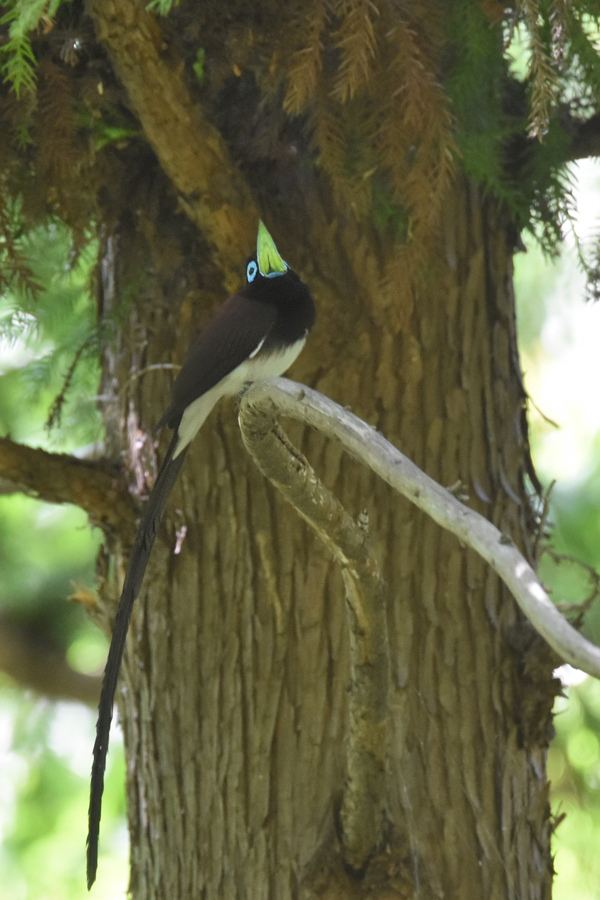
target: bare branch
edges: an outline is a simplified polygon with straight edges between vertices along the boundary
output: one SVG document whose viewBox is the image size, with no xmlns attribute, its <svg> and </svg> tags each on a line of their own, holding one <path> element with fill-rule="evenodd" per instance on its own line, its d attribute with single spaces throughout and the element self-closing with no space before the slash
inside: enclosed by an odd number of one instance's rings
<svg viewBox="0 0 600 900">
<path fill-rule="evenodd" d="M 355 869 L 362 868 L 371 854 L 382 841 L 386 806 L 386 760 L 389 752 L 388 701 L 390 666 L 385 604 L 386 591 L 368 541 L 366 523 L 356 523 L 339 502 L 320 482 L 307 461 L 293 446 L 275 421 L 273 411 L 262 401 L 258 403 L 251 398 L 243 402 L 240 412 L 240 423 L 244 443 L 258 466 L 316 532 L 342 568 L 349 618 L 351 662 L 350 721 L 347 754 L 347 782 L 342 805 L 341 818 L 345 859 Z"/>
<path fill-rule="evenodd" d="M 81 460 L 66 454 L 53 454 L 38 448 L 32 448 L 12 441 L 8 438 L 0 438 L 0 479 L 9 482 L 19 491 L 51 503 L 70 503 L 80 507 L 88 513 L 93 524 L 116 531 L 133 528 L 135 520 L 135 507 L 129 495 L 119 483 L 118 479 L 112 475 L 100 464 Z"/>
<path fill-rule="evenodd" d="M 105 44 L 118 76 L 127 91 L 132 109 L 139 119 L 146 137 L 154 149 L 165 172 L 180 193 L 182 206 L 216 250 L 215 260 L 224 275 L 226 289 L 233 290 L 240 286 L 236 274 L 242 268 L 255 237 L 258 212 L 250 188 L 230 157 L 225 142 L 200 105 L 190 97 L 181 66 L 169 60 L 160 26 L 141 0 L 91 0 L 89 10 L 96 27 L 98 38 Z"/>
<path fill-rule="evenodd" d="M 90 676 L 76 671 L 67 662 L 63 655 L 49 647 L 47 643 L 35 638 L 25 630 L 7 621 L 2 617 L 0 621 L 0 669 L 22 686 L 33 690 L 41 695 L 52 699 L 75 700 L 93 706 L 97 704 L 101 685 L 101 676 Z"/>
<path fill-rule="evenodd" d="M 374 429 L 357 417 L 318 392 L 285 379 L 270 379 L 251 385 L 242 398 L 240 406 L 240 425 L 243 431 L 252 424 L 251 410 L 260 409 L 273 429 L 278 415 L 285 415 L 311 426 L 339 442 L 348 453 L 371 469 L 390 485 L 488 562 L 508 587 L 521 609 L 539 633 L 564 660 L 600 679 L 600 648 L 588 641 L 571 626 L 547 596 L 534 571 L 511 541 L 486 519 L 460 502 L 401 453 Z"/>
</svg>

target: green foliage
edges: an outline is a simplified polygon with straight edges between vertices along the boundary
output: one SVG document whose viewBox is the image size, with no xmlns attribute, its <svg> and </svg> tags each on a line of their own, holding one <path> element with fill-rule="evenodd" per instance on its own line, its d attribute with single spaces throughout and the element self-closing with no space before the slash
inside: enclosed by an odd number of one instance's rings
<svg viewBox="0 0 600 900">
<path fill-rule="evenodd" d="M 444 41 L 444 24 L 436 4 L 374 4 L 365 0 L 342 0 L 335 4 L 320 0 L 294 8 L 290 25 L 295 52 L 285 58 L 286 95 L 283 107 L 292 115 L 308 114 L 313 141 L 321 165 L 329 176 L 338 201 L 345 202 L 355 215 L 372 214 L 374 194 L 368 181 L 374 176 L 389 192 L 389 204 L 404 209 L 411 222 L 403 233 L 412 237 L 414 247 L 423 249 L 452 176 L 455 147 L 453 137 L 454 121 L 442 83 L 442 49 Z"/>
<path fill-rule="evenodd" d="M 38 633 L 62 651 L 67 652 L 71 640 L 88 630 L 88 622 L 84 611 L 77 604 L 64 602 L 73 590 L 73 583 L 93 583 L 92 563 L 98 544 L 98 536 L 92 533 L 85 513 L 73 507 L 52 506 L 21 495 L 0 498 L 0 566 L 4 574 L 2 597 L 0 608 L 10 622 L 20 623 L 32 633 Z"/>
<path fill-rule="evenodd" d="M 94 300 L 90 288 L 90 273 L 95 263 L 95 242 L 74 253 L 69 229 L 55 220 L 19 235 L 19 248 L 39 287 L 35 292 L 5 288 L 0 303 L 0 432 L 19 440 L 57 450 L 77 451 L 101 437 L 101 425 L 94 400 L 99 376 Z M 0 864 L 3 896 L 37 898 L 54 897 L 81 900 L 87 895 L 83 876 L 84 842 L 82 823 L 86 821 L 89 767 L 95 715 L 73 704 L 52 703 L 25 695 L 3 676 L 0 697 L 0 777 L 2 800 L 0 819 Z M 16 623 L 67 657 L 81 671 L 96 672 L 106 651 L 106 641 L 79 605 L 66 600 L 73 590 L 73 580 L 92 586 L 100 533 L 92 532 L 84 511 L 71 507 L 51 506 L 21 495 L 0 497 L 0 569 L 3 573 L 0 612 L 6 622 Z M 111 861 L 103 872 L 106 900 L 125 892 L 123 754 L 111 753 L 103 815 L 108 850 L 113 842 L 122 848 L 120 866 Z M 80 345 L 89 341 L 72 378 L 72 388 L 65 399 L 62 423 L 49 434 L 44 424 Z"/>
<path fill-rule="evenodd" d="M 50 21 L 55 15 L 62 3 L 72 2 L 70 0 L 0 0 L 0 5 L 7 10 L 0 20 L 0 25 L 8 25 L 8 39 L 4 44 L 0 44 L 0 70 L 5 80 L 10 82 L 18 96 L 22 88 L 34 90 L 36 80 L 35 67 L 36 59 L 32 48 L 30 35 L 38 28 L 43 20 Z"/>
<path fill-rule="evenodd" d="M 391 230 L 397 240 L 407 241 L 410 222 L 406 209 L 401 205 L 394 202 L 392 193 L 387 185 L 374 177 L 371 181 L 372 198 L 373 220 L 380 231 Z"/>
<path fill-rule="evenodd" d="M 580 252 L 583 263 L 583 267 L 587 277 L 586 292 L 586 299 L 596 302 L 600 299 L 600 231 L 596 233 L 586 246 L 579 245 Z"/>
<path fill-rule="evenodd" d="M 505 204 L 519 228 L 530 229 L 547 253 L 555 253 L 562 239 L 564 225 L 572 216 L 571 185 L 566 169 L 574 127 L 565 123 L 565 110 L 575 118 L 589 114 L 599 94 L 600 64 L 597 36 L 598 3 L 578 4 L 525 0 L 511 10 L 469 0 L 458 0 L 451 4 L 428 3 L 393 5 L 350 0 L 334 4 L 320 1 L 299 4 L 289 27 L 297 51 L 285 59 L 286 109 L 293 114 L 308 112 L 315 146 L 339 196 L 346 192 L 353 210 L 365 211 L 376 195 L 364 190 L 364 179 L 375 172 L 380 183 L 389 185 L 390 203 L 403 208 L 411 220 L 408 228 L 397 232 L 420 242 L 435 223 L 440 199 L 457 166 Z"/>
<path fill-rule="evenodd" d="M 503 162 L 502 143 L 510 133 L 509 120 L 503 109 L 503 86 L 507 69 L 502 48 L 502 34 L 498 28 L 492 28 L 480 5 L 465 0 L 453 4 L 449 23 L 448 50 L 452 62 L 445 86 L 450 98 L 458 127 L 456 139 L 466 173 L 498 192 L 503 181 Z M 513 130 L 519 128 L 515 122 Z"/>
<path fill-rule="evenodd" d="M 0 822 L 0 868 L 2 872 L 2 895 L 7 897 L 50 898 L 65 900 L 84 900 L 87 896 L 82 865 L 86 838 L 81 828 L 87 814 L 90 747 L 93 743 L 95 712 L 73 704 L 53 704 L 26 696 L 22 692 L 3 684 L 0 696 L 0 719 L 3 734 L 0 778 L 3 806 Z M 124 763 L 121 743 L 117 732 L 113 739 L 106 777 L 103 810 L 104 847 L 112 852 L 103 859 L 97 892 L 98 900 L 111 900 L 125 896 L 127 839 L 124 811 Z"/>
<path fill-rule="evenodd" d="M 579 105 L 589 105 L 593 110 L 600 95 L 600 56 L 598 52 L 598 18 L 600 10 L 596 8 L 595 17 L 571 8 L 568 23 L 569 46 L 568 65 L 572 80 L 573 89 L 575 93 L 574 100 Z"/>
<path fill-rule="evenodd" d="M 600 683 L 588 677 L 582 682 L 566 689 L 566 697 L 557 699 L 555 707 L 556 736 L 549 749 L 548 764 L 553 814 L 560 821 L 553 840 L 556 876 L 553 892 L 554 900 L 596 900 L 600 873 L 598 856 L 591 851 L 600 841 Z M 559 431 L 532 411 L 532 450 L 538 473 L 545 484 L 558 477 L 550 498 L 550 533 L 552 552 L 543 554 L 539 575 L 557 603 L 577 606 L 594 595 L 598 581 L 576 560 L 600 570 L 600 465 L 600 434 L 591 440 L 580 421 L 581 432 L 573 436 L 574 445 L 580 445 L 580 465 L 569 451 L 563 460 L 556 451 L 544 453 L 545 441 Z M 549 369 L 557 365 L 554 343 L 545 347 L 545 330 L 560 334 L 562 343 L 569 347 L 574 325 L 558 315 L 565 307 L 577 313 L 576 295 L 582 283 L 574 250 L 549 263 L 532 241 L 527 254 L 516 256 L 516 289 L 521 352 L 526 375 L 526 387 L 543 411 L 557 417 L 555 410 L 547 410 L 539 392 L 544 380 L 553 376 Z M 577 379 L 568 365 L 576 348 L 564 349 L 563 371 L 564 409 L 578 405 L 586 410 L 586 395 L 595 403 L 596 388 Z M 582 630 L 588 638 L 600 644 L 600 603 L 597 596 L 583 618 Z M 580 300 L 580 312 L 587 315 L 595 311 L 583 308 Z M 590 408 L 588 418 L 595 418 Z M 574 420 L 582 418 L 575 411 Z"/>
<path fill-rule="evenodd" d="M 40 285 L 33 274 L 24 245 L 25 241 L 25 232 L 21 212 L 21 202 L 20 197 L 14 197 L 2 190 L 2 184 L 0 180 L 0 293 L 6 292 L 30 296 L 35 296 L 40 289 Z M 4 320 L 3 325 L 3 332 L 10 334 L 10 323 Z M 19 321 L 14 324 L 20 329 L 24 323 Z"/>
<path fill-rule="evenodd" d="M 207 30 L 215 11 L 204 12 L 202 48 L 198 49 L 199 26 L 195 26 L 185 62 L 204 88 L 216 72 L 237 68 L 240 51 L 252 33 L 246 67 L 268 94 L 286 88 L 285 109 L 289 114 L 306 116 L 321 166 L 328 172 L 337 198 L 345 198 L 356 216 L 373 212 L 375 195 L 368 182 L 372 175 L 389 188 L 389 201 L 410 217 L 409 227 L 397 230 L 397 236 L 418 244 L 434 227 L 442 198 L 457 166 L 506 204 L 518 227 L 531 229 L 548 252 L 555 252 L 570 214 L 569 183 L 563 171 L 573 130 L 564 126 L 565 110 L 584 119 L 595 107 L 600 91 L 600 60 L 597 37 L 600 6 L 596 0 L 580 3 L 522 0 L 515 8 L 466 0 L 445 4 L 438 0 L 409 4 L 363 0 L 298 0 L 293 4 L 281 4 L 280 18 L 268 15 L 260 4 L 252 13 L 240 5 L 239 32 L 230 20 L 215 28 L 223 59 L 217 60 Z M 85 140 L 77 128 L 82 108 L 87 111 L 86 127 L 96 152 L 110 144 L 120 145 L 138 135 L 131 122 L 100 113 L 98 98 L 88 107 L 92 93 L 87 86 L 85 103 L 66 84 L 69 69 L 58 63 L 50 42 L 53 20 L 70 0 L 1 0 L 7 37 L 0 45 L 1 69 L 17 91 L 44 83 L 43 72 L 36 69 L 34 55 L 47 63 L 45 94 L 35 111 L 33 132 L 18 116 L 12 130 L 27 142 L 35 132 L 42 178 L 58 196 L 56 209 L 76 227 L 76 202 L 69 192 L 69 174 L 88 163 Z M 179 0 L 151 0 L 146 8 L 175 22 Z M 510 63 L 516 46 L 521 47 L 521 67 Z M 218 27 L 231 30 L 232 40 L 224 43 Z"/>
<path fill-rule="evenodd" d="M 594 569 L 600 570 L 600 523 L 597 518 L 600 507 L 600 471 L 596 470 L 580 482 L 568 485 L 559 484 L 553 489 L 552 506 L 552 548 L 558 555 L 550 553 L 543 556 L 540 567 L 540 575 L 544 583 L 552 585 L 553 595 L 564 604 L 575 605 L 575 609 L 589 598 L 593 601 L 584 616 L 582 630 L 587 638 L 600 645 L 600 599 L 597 595 L 598 582 L 592 575 Z M 600 449 L 600 436 L 595 441 L 596 449 Z"/>
<path fill-rule="evenodd" d="M 97 439 L 100 433 L 100 421 L 92 401 L 99 378 L 98 357 L 100 339 L 95 320 L 95 309 L 89 288 L 89 278 L 96 256 L 96 244 L 92 240 L 79 252 L 72 254 L 68 229 L 58 222 L 51 222 L 22 235 L 21 248 L 35 283 L 44 285 L 44 290 L 6 294 L 0 305 L 4 334 L 10 347 L 18 337 L 28 337 L 28 349 L 18 354 L 14 367 L 5 365 L 0 396 L 0 425 L 9 430 L 16 439 L 31 440 L 30 427 L 31 417 L 25 412 L 38 403 L 46 407 L 46 420 L 56 398 L 62 393 L 65 378 L 77 353 L 81 364 L 73 374 L 65 411 L 65 430 L 59 439 L 71 449 Z M 87 403 L 89 413 L 81 419 L 81 403 Z"/>
<path fill-rule="evenodd" d="M 160 15 L 167 15 L 173 7 L 179 6 L 179 0 L 151 0 L 146 6 L 146 8 L 151 11 L 156 12 Z"/>
<path fill-rule="evenodd" d="M 600 839 L 600 683 L 588 678 L 582 683 L 568 689 L 566 697 L 557 699 L 555 710 L 556 737 L 549 751 L 548 770 L 552 788 L 555 817 L 565 816 L 556 833 L 556 854 L 555 865 L 557 876 L 553 893 L 555 900 L 595 900 L 600 879 L 600 858 L 589 849 L 599 846 Z"/>
<path fill-rule="evenodd" d="M 94 402 L 99 376 L 94 304 L 89 289 L 90 270 L 96 260 L 93 241 L 74 258 L 71 254 L 70 234 L 64 226 L 52 222 L 23 236 L 22 247 L 37 283 L 45 285 L 35 292 L 6 292 L 0 301 L 0 318 L 3 339 L 0 343 L 0 432 L 26 443 L 72 452 L 98 440 L 101 435 L 101 422 Z M 50 622 L 59 646 L 67 647 L 69 637 L 88 625 L 81 610 L 64 602 L 72 590 L 72 578 L 91 583 L 98 536 L 92 534 L 82 510 L 43 505 L 20 495 L 0 498 L 0 567 L 3 571 L 2 611 L 29 623 Z M 58 396 L 64 398 L 61 427 L 49 432 L 43 427 Z M 80 347 L 86 347 L 71 378 L 70 390 L 65 393 L 64 380 Z"/>
<path fill-rule="evenodd" d="M 78 118 L 80 123 L 84 125 L 90 132 L 96 150 L 100 150 L 110 144 L 123 144 L 130 140 L 141 136 L 140 130 L 131 128 L 121 111 L 116 109 L 107 110 L 104 116 L 100 118 L 94 115 L 91 110 L 83 106 L 79 111 Z"/>
<path fill-rule="evenodd" d="M 567 103 L 574 83 L 569 77 L 565 57 L 566 21 L 557 31 L 557 15 L 544 4 L 524 3 L 520 27 L 515 27 L 516 20 L 503 32 L 497 27 L 491 27 L 482 5 L 462 0 L 454 5 L 449 34 L 449 46 L 452 62 L 446 88 L 451 98 L 458 126 L 456 139 L 465 173 L 484 185 L 506 204 L 519 227 L 528 229 L 540 242 L 545 252 L 555 254 L 563 237 L 563 225 L 572 219 L 572 182 L 567 166 L 571 136 L 557 114 L 559 103 Z M 600 67 L 600 57 L 573 14 L 569 20 L 569 38 L 579 36 L 588 60 L 587 72 L 578 71 L 577 91 L 586 76 L 593 83 L 595 67 Z"/>
<path fill-rule="evenodd" d="M 565 161 L 568 156 L 569 135 L 555 120 L 551 120 L 543 140 L 529 145 L 521 168 L 519 190 L 515 203 L 509 204 L 518 222 L 528 229 L 539 241 L 542 248 L 548 255 L 556 255 L 564 235 L 564 223 L 574 222 L 573 177 L 572 170 Z"/>
<path fill-rule="evenodd" d="M 204 81 L 205 73 L 204 67 L 205 63 L 205 50 L 202 48 L 200 48 L 197 53 L 196 58 L 192 66 L 194 73 L 200 84 Z"/>
</svg>

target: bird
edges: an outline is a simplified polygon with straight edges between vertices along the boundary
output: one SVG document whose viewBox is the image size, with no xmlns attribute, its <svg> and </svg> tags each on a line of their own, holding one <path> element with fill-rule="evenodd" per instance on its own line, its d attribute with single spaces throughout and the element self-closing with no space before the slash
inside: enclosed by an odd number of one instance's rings
<svg viewBox="0 0 600 900">
<path fill-rule="evenodd" d="M 173 435 L 141 517 L 127 569 L 114 623 L 99 703 L 91 778 L 87 846 L 87 885 L 90 890 L 96 878 L 102 797 L 114 699 L 132 608 L 141 588 L 146 568 L 166 504 L 191 442 L 220 398 L 238 394 L 247 383 L 283 374 L 295 360 L 303 348 L 317 315 L 310 289 L 281 257 L 271 236 L 261 219 L 258 227 L 256 253 L 247 260 L 244 287 L 225 301 L 212 320 L 193 343 L 172 388 L 170 404 L 155 429 L 172 428 Z"/>
</svg>

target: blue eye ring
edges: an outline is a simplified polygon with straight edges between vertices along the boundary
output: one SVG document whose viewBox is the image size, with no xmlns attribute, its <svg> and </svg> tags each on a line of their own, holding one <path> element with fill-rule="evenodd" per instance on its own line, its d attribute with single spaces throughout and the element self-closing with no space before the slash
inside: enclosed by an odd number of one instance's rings
<svg viewBox="0 0 600 900">
<path fill-rule="evenodd" d="M 258 270 L 257 264 L 253 259 L 247 264 L 246 277 L 249 283 L 253 282 L 256 277 Z"/>
</svg>

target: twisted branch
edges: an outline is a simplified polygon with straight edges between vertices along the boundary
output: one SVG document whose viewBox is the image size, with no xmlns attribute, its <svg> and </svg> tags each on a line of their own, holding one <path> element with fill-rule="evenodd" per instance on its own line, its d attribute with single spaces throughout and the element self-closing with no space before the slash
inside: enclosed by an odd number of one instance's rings
<svg viewBox="0 0 600 900">
<path fill-rule="evenodd" d="M 240 425 L 243 432 L 250 427 L 256 409 L 262 411 L 265 427 L 275 428 L 277 416 L 283 415 L 302 422 L 337 440 L 348 453 L 368 467 L 392 487 L 486 560 L 507 586 L 523 612 L 542 637 L 565 661 L 600 679 L 600 648 L 588 641 L 570 625 L 549 598 L 531 567 L 510 539 L 485 518 L 459 501 L 444 488 L 428 476 L 369 425 L 320 393 L 285 379 L 270 379 L 250 386 L 242 398 L 240 408 Z"/>
<path fill-rule="evenodd" d="M 366 526 L 356 523 L 339 502 L 320 482 L 307 461 L 293 446 L 275 421 L 276 407 L 256 396 L 253 388 L 244 396 L 239 415 L 243 440 L 261 472 L 273 482 L 287 500 L 312 527 L 340 565 L 345 586 L 349 622 L 352 677 L 349 698 L 350 725 L 347 756 L 347 783 L 341 810 L 344 852 L 347 863 L 356 869 L 361 869 L 383 837 L 386 802 L 385 764 L 389 748 L 388 719 L 388 694 L 390 674 L 389 648 L 385 607 L 385 587 L 369 544 Z M 269 396 L 275 383 L 287 384 L 278 380 L 266 388 Z"/>
</svg>

